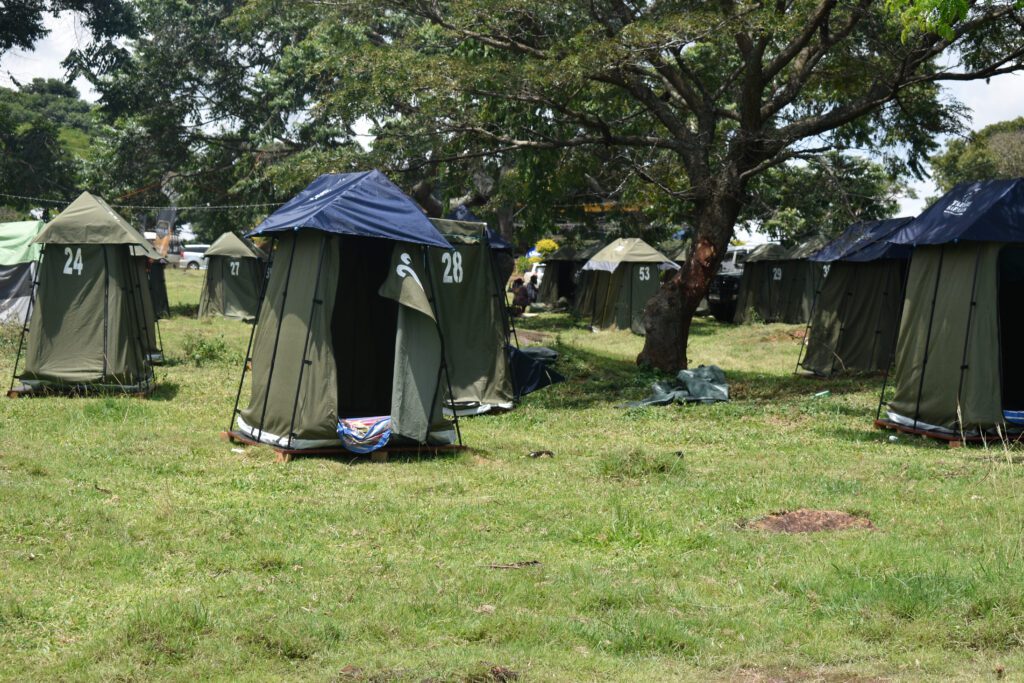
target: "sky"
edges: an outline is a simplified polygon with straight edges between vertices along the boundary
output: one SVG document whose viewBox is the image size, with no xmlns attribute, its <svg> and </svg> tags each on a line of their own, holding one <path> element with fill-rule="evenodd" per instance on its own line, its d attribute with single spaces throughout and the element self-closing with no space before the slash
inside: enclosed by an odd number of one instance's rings
<svg viewBox="0 0 1024 683">
<path fill-rule="evenodd" d="M 47 22 L 52 34 L 37 44 L 34 51 L 9 51 L 0 58 L 0 85 L 12 86 L 12 78 L 21 81 L 39 77 L 63 78 L 64 74 L 60 64 L 63 57 L 88 35 L 76 23 L 71 14 L 67 13 L 59 18 L 49 18 Z M 996 122 L 1024 116 L 1024 72 L 994 77 L 989 81 L 955 82 L 945 86 L 948 95 L 967 105 L 971 112 L 969 126 L 974 131 Z M 900 201 L 900 215 L 915 215 L 923 209 L 925 198 L 937 194 L 937 189 L 930 179 L 912 183 L 911 187 L 917 197 L 903 197 Z M 86 100 L 95 101 L 98 95 L 83 78 L 75 83 Z"/>
</svg>

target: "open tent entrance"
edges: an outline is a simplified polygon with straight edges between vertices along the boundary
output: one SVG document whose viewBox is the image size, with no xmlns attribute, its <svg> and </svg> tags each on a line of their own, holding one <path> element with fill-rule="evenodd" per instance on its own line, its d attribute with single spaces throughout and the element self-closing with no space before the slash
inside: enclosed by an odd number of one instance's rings
<svg viewBox="0 0 1024 683">
<path fill-rule="evenodd" d="M 392 409 L 395 346 L 393 341 L 397 333 L 399 303 L 377 293 L 388 276 L 394 242 L 366 237 L 344 236 L 332 241 L 340 251 L 340 266 L 338 270 L 334 309 L 331 320 L 331 332 L 337 371 L 337 415 L 343 418 L 389 415 Z"/>
<path fill-rule="evenodd" d="M 1024 336 L 1024 318 L 1020 314 L 1020 297 L 1024 289 L 1024 246 L 1005 246 L 1000 251 L 998 259 L 998 320 L 1002 398 L 1003 411 L 1024 411 L 1024 354 L 1020 354 L 1020 344 Z"/>
</svg>

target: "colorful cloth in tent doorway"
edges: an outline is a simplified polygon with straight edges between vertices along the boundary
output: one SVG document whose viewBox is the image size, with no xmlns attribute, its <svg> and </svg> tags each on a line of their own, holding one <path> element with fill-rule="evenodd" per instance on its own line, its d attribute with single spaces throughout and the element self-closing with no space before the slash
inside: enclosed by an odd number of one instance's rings
<svg viewBox="0 0 1024 683">
<path fill-rule="evenodd" d="M 375 451 L 387 445 L 391 435 L 391 416 L 380 416 L 376 417 L 339 419 L 337 433 L 344 447 L 351 452 L 363 454 Z"/>
</svg>

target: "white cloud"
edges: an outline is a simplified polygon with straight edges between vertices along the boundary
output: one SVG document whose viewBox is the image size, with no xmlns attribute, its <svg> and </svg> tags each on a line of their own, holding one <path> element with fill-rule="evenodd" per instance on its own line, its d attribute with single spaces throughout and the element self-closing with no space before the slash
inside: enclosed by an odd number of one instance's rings
<svg viewBox="0 0 1024 683">
<path fill-rule="evenodd" d="M 0 85 L 12 88 L 15 80 L 22 82 L 30 81 L 34 78 L 65 78 L 65 71 L 60 64 L 71 50 L 86 43 L 89 37 L 88 30 L 77 21 L 73 13 L 68 12 L 58 16 L 46 16 L 45 25 L 51 31 L 45 38 L 37 43 L 34 50 L 11 50 L 0 56 Z M 74 82 L 85 100 L 96 102 L 98 95 L 86 79 L 80 78 Z"/>
</svg>

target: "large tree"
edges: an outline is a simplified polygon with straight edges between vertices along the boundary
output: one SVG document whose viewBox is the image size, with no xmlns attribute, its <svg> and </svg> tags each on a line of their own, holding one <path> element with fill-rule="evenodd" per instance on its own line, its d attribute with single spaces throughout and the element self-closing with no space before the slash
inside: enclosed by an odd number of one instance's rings
<svg viewBox="0 0 1024 683">
<path fill-rule="evenodd" d="M 934 179 L 941 190 L 948 191 L 959 182 L 993 178 L 1011 178 L 1024 176 L 1024 117 L 1012 120 L 995 123 L 965 137 L 950 140 L 943 151 L 930 159 Z"/>
<path fill-rule="evenodd" d="M 684 0 L 645 3 L 622 0 L 527 2 L 520 0 L 409 0 L 296 3 L 201 0 L 186 6 L 166 0 L 139 2 L 145 23 L 131 65 L 99 83 L 111 113 L 141 122 L 160 150 L 183 144 L 191 161 L 206 158 L 214 162 L 191 172 L 227 196 L 280 196 L 318 172 L 375 164 L 401 174 L 404 185 L 433 212 L 441 208 L 436 199 L 469 196 L 505 222 L 539 208 L 529 199 L 572 196 L 572 189 L 595 185 L 623 206 L 640 206 L 692 226 L 695 247 L 686 267 L 667 283 L 645 312 L 648 334 L 639 361 L 670 371 L 685 367 L 689 323 L 738 223 L 758 212 L 759 187 L 793 160 L 816 160 L 826 152 L 865 149 L 886 163 L 891 174 L 920 172 L 936 135 L 959 130 L 961 108 L 941 96 L 942 81 L 988 77 L 1018 68 L 1024 53 L 1024 34 L 1015 1 L 968 3 L 933 30 L 927 10 L 900 0 L 791 0 L 773 2 Z M 354 143 L 360 125 L 375 137 L 369 152 Z"/>
</svg>

